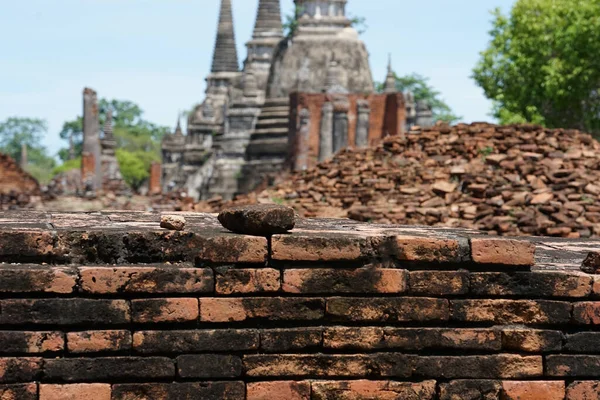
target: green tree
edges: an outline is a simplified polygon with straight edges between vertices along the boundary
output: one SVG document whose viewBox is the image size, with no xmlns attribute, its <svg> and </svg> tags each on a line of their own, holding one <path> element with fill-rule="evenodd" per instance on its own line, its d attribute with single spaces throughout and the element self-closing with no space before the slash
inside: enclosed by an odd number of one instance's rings
<svg viewBox="0 0 600 400">
<path fill-rule="evenodd" d="M 491 40 L 486 50 L 481 53 L 481 57 L 473 72 L 473 78 L 483 89 L 486 96 L 494 102 L 493 115 L 504 123 L 525 121 L 542 124 L 549 127 L 577 128 L 600 135 L 600 97 L 598 91 L 600 83 L 600 1 L 593 0 L 518 0 L 509 15 L 503 15 L 499 9 L 493 10 L 493 25 L 490 31 Z"/>
<path fill-rule="evenodd" d="M 98 104 L 99 108 L 99 116 L 101 128 L 104 124 L 108 111 L 113 110 L 113 129 L 118 148 L 117 157 L 124 180 L 134 189 L 138 189 L 145 179 L 149 178 L 149 172 L 152 161 L 160 161 L 161 140 L 169 129 L 144 120 L 141 108 L 136 104 L 130 101 L 113 100 L 101 99 Z M 81 116 L 74 120 L 65 122 L 60 137 L 67 140 L 73 135 L 75 151 L 77 158 L 81 155 L 83 144 L 83 120 Z M 61 149 L 60 155 L 63 160 L 67 160 L 69 155 L 69 149 Z"/>
<path fill-rule="evenodd" d="M 432 87 L 429 83 L 429 78 L 424 77 L 416 73 L 412 73 L 411 75 L 399 76 L 395 74 L 396 84 L 396 89 L 400 92 L 404 93 L 409 92 L 413 93 L 415 101 L 427 101 L 432 108 L 434 120 L 446 122 L 452 124 L 461 121 L 462 117 L 455 114 L 449 105 L 441 98 L 441 93 Z M 376 83 L 377 92 L 382 92 L 384 87 L 384 83 Z"/>
<path fill-rule="evenodd" d="M 21 149 L 24 144 L 27 148 L 28 163 L 25 169 L 42 183 L 46 183 L 52 178 L 52 170 L 56 165 L 56 161 L 48 153 L 47 149 L 41 145 L 44 136 L 47 132 L 47 126 L 45 121 L 39 119 L 11 117 L 0 123 L 0 151 L 10 156 L 18 162 L 21 162 Z"/>
</svg>

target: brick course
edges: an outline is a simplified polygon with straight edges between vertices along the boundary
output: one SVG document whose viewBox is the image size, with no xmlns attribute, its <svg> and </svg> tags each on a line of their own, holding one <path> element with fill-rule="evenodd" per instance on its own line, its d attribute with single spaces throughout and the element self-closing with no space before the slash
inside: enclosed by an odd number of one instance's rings
<svg viewBox="0 0 600 400">
<path fill-rule="evenodd" d="M 599 277 L 579 271 L 577 261 L 587 255 L 572 248 L 598 245 L 554 241 L 545 247 L 524 239 L 484 238 L 470 231 L 411 227 L 380 226 L 325 220 L 300 221 L 290 235 L 275 235 L 271 240 L 224 233 L 213 216 L 186 213 L 186 232 L 170 233 L 159 230 L 156 215 L 116 212 L 105 214 L 59 214 L 45 217 L 57 231 L 19 229 L 16 221 L 0 229 L 0 361 L 0 399 L 22 400 L 138 400 L 142 399 L 275 400 L 454 400 L 466 398 L 493 400 L 588 400 L 600 396 L 600 334 L 594 329 L 600 322 Z M 525 252 L 511 262 L 497 249 Z M 24 253 L 38 264 L 20 265 Z M 0 213 L 0 221 L 13 218 Z M 536 264 L 530 266 L 534 248 Z M 27 225 L 27 214 L 18 218 Z"/>
</svg>

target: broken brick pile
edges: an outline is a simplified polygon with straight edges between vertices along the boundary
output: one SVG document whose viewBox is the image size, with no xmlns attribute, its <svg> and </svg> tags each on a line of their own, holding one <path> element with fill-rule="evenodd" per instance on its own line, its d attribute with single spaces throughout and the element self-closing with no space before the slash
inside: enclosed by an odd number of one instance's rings
<svg viewBox="0 0 600 400">
<path fill-rule="evenodd" d="M 0 210 L 14 209 L 27 207 L 32 202 L 32 196 L 37 197 L 41 196 L 39 184 L 36 179 L 26 172 L 8 155 L 0 153 Z"/>
<path fill-rule="evenodd" d="M 282 183 L 261 193 L 243 196 L 233 203 L 276 202 L 292 206 L 304 217 L 346 217 L 366 222 L 474 228 L 495 234 L 512 236 L 521 235 L 572 237 L 600 236 L 600 144 L 590 136 L 574 130 L 551 130 L 529 125 L 503 126 L 477 123 L 472 125 L 438 126 L 429 130 L 409 132 L 405 137 L 390 137 L 377 147 L 345 150 L 313 169 L 286 177 Z M 197 211 L 216 211 L 225 205 L 217 199 L 197 205 Z"/>
<path fill-rule="evenodd" d="M 160 214 L 115 212 L 87 214 L 50 214 L 35 212 L 0 213 L 0 398 L 26 400 L 92 399 L 97 400 L 179 399 L 228 400 L 378 400 L 525 399 L 568 400 L 597 399 L 600 389 L 600 277 L 579 271 L 587 252 L 600 249 L 600 241 L 551 238 L 496 238 L 461 229 L 369 225 L 347 220 L 299 220 L 291 233 L 269 237 L 245 236 L 226 232 L 213 215 L 185 213 L 185 231 L 159 229 Z"/>
</svg>

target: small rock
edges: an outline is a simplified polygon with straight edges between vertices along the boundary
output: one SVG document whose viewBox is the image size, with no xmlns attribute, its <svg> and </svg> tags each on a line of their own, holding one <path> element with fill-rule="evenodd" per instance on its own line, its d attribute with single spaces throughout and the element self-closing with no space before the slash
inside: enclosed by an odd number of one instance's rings
<svg viewBox="0 0 600 400">
<path fill-rule="evenodd" d="M 581 271 L 592 274 L 598 273 L 600 269 L 600 252 L 590 252 L 582 263 L 581 268 L 580 266 Z"/>
<path fill-rule="evenodd" d="M 219 214 L 218 218 L 223 227 L 235 233 L 259 236 L 269 236 L 275 234 L 285 233 L 293 229 L 295 225 L 295 215 L 294 211 L 291 207 L 268 204 L 256 205 L 242 206 L 224 210 Z"/>
<path fill-rule="evenodd" d="M 184 230 L 186 222 L 185 218 L 183 216 L 171 215 L 165 215 L 161 217 L 161 221 L 160 225 L 161 227 L 169 230 L 182 231 Z"/>
</svg>

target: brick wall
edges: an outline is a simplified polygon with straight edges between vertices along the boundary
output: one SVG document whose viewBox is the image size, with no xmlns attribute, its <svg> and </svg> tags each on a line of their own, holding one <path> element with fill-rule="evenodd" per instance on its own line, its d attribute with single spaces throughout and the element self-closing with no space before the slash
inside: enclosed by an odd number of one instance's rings
<svg viewBox="0 0 600 400">
<path fill-rule="evenodd" d="M 598 399 L 600 392 L 600 278 L 580 272 L 579 265 L 588 250 L 598 249 L 600 242 L 550 239 L 498 239 L 463 230 L 366 225 L 348 221 L 302 220 L 292 234 L 264 238 L 227 234 L 212 215 L 188 214 L 184 233 L 158 229 L 159 215 L 146 213 L 49 214 L 32 212 L 0 214 L 0 399 L 49 400 L 225 399 L 281 400 L 453 399 Z"/>
<path fill-rule="evenodd" d="M 319 93 L 294 93 L 290 95 L 291 117 L 289 139 L 290 147 L 288 156 L 292 164 L 297 157 L 306 157 L 309 168 L 317 165 L 319 154 L 319 144 L 321 132 L 322 108 L 326 102 L 333 102 L 335 98 L 346 97 L 349 103 L 348 118 L 348 146 L 356 146 L 357 102 L 361 100 L 368 100 L 370 107 L 369 130 L 369 145 L 374 146 L 387 136 L 403 134 L 406 123 L 406 107 L 402 93 L 384 94 L 350 94 L 346 95 Z M 308 149 L 308 154 L 298 154 L 304 149 L 300 149 L 297 143 L 299 133 L 297 132 L 299 115 L 302 109 L 307 109 L 310 113 L 310 119 Z"/>
</svg>

